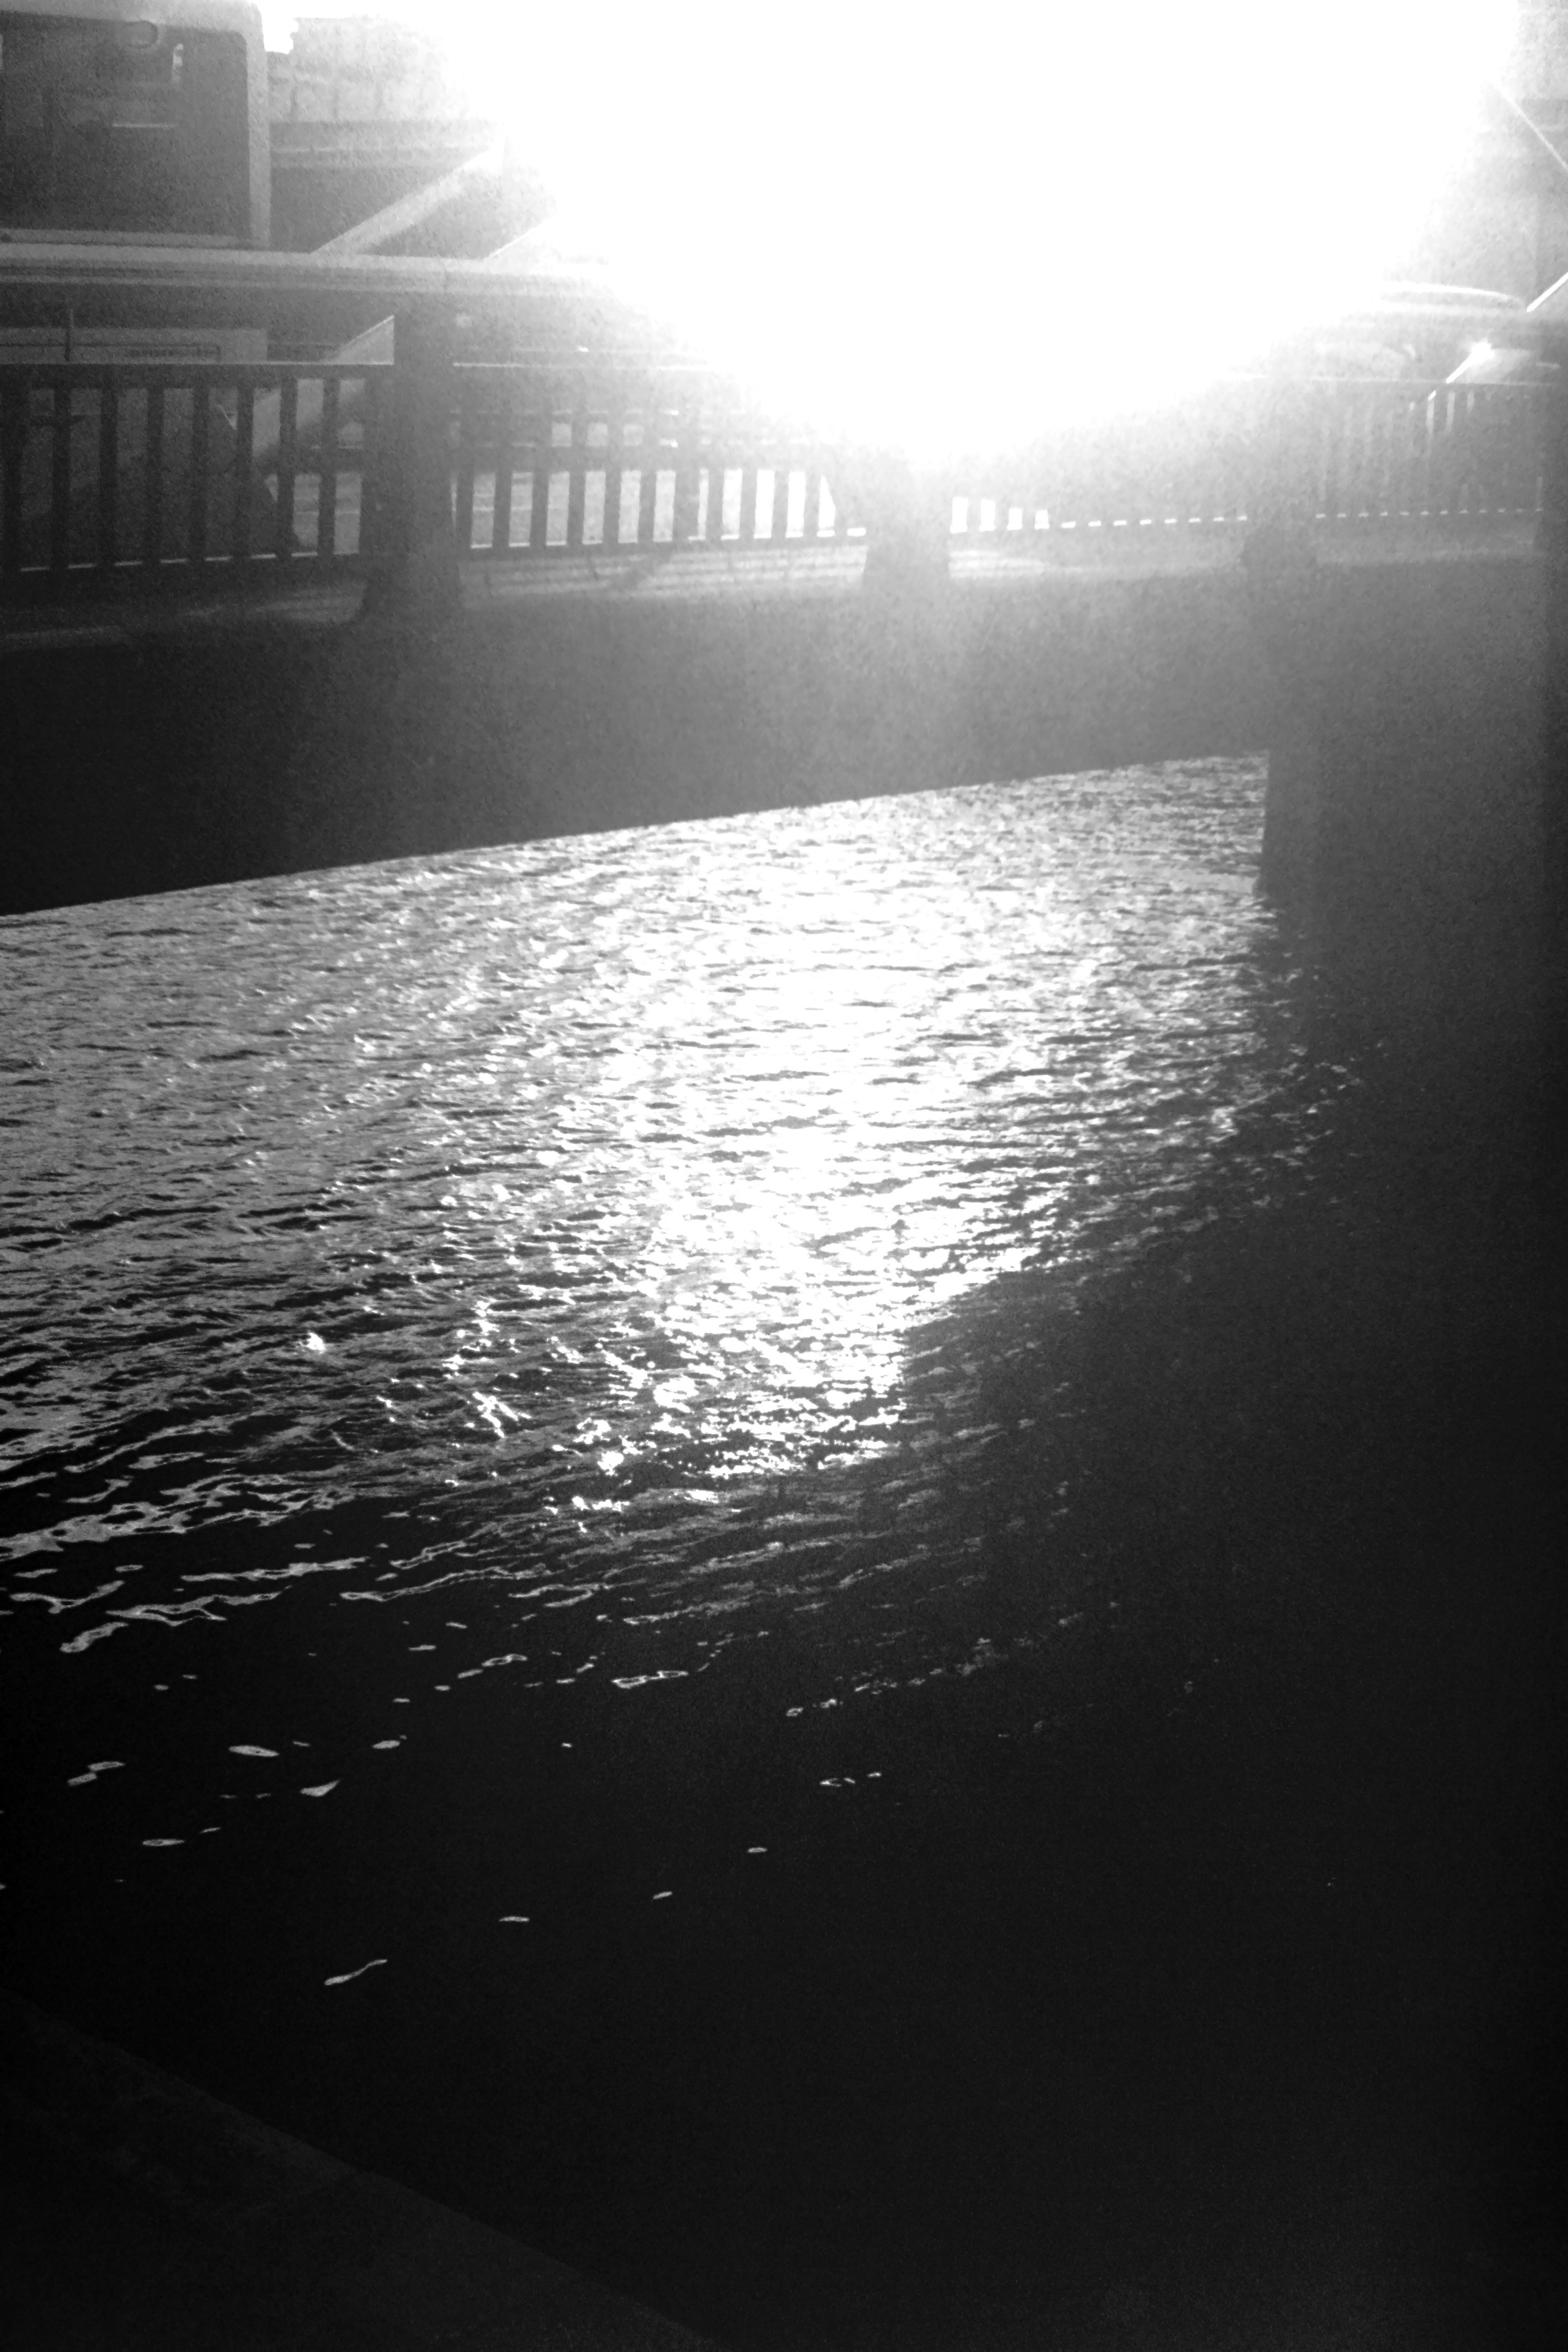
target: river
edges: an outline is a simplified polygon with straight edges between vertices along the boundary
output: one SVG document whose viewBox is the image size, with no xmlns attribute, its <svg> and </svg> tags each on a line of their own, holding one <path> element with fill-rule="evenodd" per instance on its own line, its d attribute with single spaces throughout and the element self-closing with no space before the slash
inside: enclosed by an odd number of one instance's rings
<svg viewBox="0 0 1568 2352">
<path fill-rule="evenodd" d="M 976 2342 L 1051 2341 L 1202 2303 L 1173 2251 L 1221 2204 L 1227 2269 L 1347 2131 L 1372 2028 L 1347 1990 L 1371 1929 L 1340 1916 L 1357 1867 L 1349 1763 L 1368 1734 L 1353 1690 L 1369 1602 L 1323 1513 L 1442 1454 L 1454 1367 L 1518 1360 L 1517 1268 L 1536 1229 L 1494 1119 L 1382 1110 L 1377 1055 L 1325 1046 L 1310 989 L 1257 890 L 1261 764 L 1212 761 L 845 803 L 68 908 L 0 923 L 4 1684 L 12 1734 L 1 1873 L 17 1984 L 322 2144 L 429 2188 L 745 2346 L 953 2341 L 954 2313 L 989 2313 Z M 1436 2161 L 1403 2089 L 1385 2102 L 1385 2178 Z M 1276 2162 L 1280 2084 L 1317 2081 L 1289 2166 Z M 1324 2263 L 1384 2263 L 1335 2204 Z"/>
</svg>

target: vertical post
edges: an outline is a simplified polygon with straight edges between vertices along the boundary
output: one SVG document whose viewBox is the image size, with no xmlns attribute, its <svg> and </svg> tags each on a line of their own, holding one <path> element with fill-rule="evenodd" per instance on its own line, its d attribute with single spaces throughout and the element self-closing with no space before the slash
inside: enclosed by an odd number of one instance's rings
<svg viewBox="0 0 1568 2352">
<path fill-rule="evenodd" d="M 294 520 L 299 378 L 290 373 L 279 384 L 279 408 L 277 466 L 276 526 L 273 552 L 281 567 L 291 560 L 294 550 Z"/>
<path fill-rule="evenodd" d="M 232 551 L 236 568 L 247 564 L 251 553 L 254 446 L 254 379 L 243 373 L 238 380 L 236 417 L 236 442 L 233 478 Z"/>
<path fill-rule="evenodd" d="M 1322 421 L 1310 397 L 1290 387 L 1277 387 L 1262 406 L 1254 454 L 1254 478 L 1240 558 L 1247 577 L 1252 624 L 1266 654 L 1273 683 L 1260 877 L 1266 894 L 1309 934 L 1316 919 L 1322 794 L 1320 592 L 1310 519 L 1321 505 L 1331 520 L 1339 501 L 1334 440 L 1322 455 Z M 1328 413 L 1327 430 L 1333 436 L 1342 411 L 1336 403 Z"/>
<path fill-rule="evenodd" d="M 53 435 L 51 456 L 50 570 L 58 575 L 68 571 L 69 553 L 68 538 L 70 515 L 72 394 L 68 384 L 57 379 L 54 388 L 52 407 Z"/>
<path fill-rule="evenodd" d="M 868 590 L 903 602 L 912 598 L 921 601 L 944 585 L 948 578 L 952 494 L 951 483 L 934 477 L 918 476 L 907 459 L 884 453 L 872 458 L 857 486 L 853 502 L 862 509 L 868 531 L 863 585 Z"/>
<path fill-rule="evenodd" d="M 411 305 L 395 312 L 394 331 L 393 415 L 379 510 L 384 522 L 376 561 L 367 579 L 364 609 L 434 618 L 456 608 L 458 596 L 458 558 L 453 522 L 448 434 L 456 398 L 451 317 L 445 305 Z"/>
<path fill-rule="evenodd" d="M 498 407 L 494 457 L 494 489 L 491 541 L 491 553 L 503 556 L 510 551 L 511 541 L 511 513 L 513 481 L 513 454 L 516 410 L 514 383 L 505 375 L 497 378 Z"/>
<path fill-rule="evenodd" d="M 478 424 L 478 405 L 471 376 L 463 383 L 458 404 L 458 434 L 456 530 L 458 549 L 463 555 L 468 554 L 472 546 Z"/>
<path fill-rule="evenodd" d="M 25 378 L 9 382 L 0 388 L 0 581 L 10 583 L 19 580 L 22 570 L 22 479 L 29 421 L 30 384 Z"/>
<path fill-rule="evenodd" d="M 191 425 L 187 555 L 192 570 L 198 570 L 207 562 L 209 549 L 210 422 L 208 383 L 199 373 L 191 385 Z"/>
<path fill-rule="evenodd" d="M 589 425 L 587 387 L 584 374 L 574 374 L 570 386 L 569 436 L 565 541 L 567 550 L 581 552 L 584 542 L 588 462 L 587 447 Z"/>
<path fill-rule="evenodd" d="M 1544 406 L 1541 512 L 1537 544 L 1543 563 L 1545 601 L 1542 847 L 1544 864 L 1542 908 L 1545 962 L 1543 1007 L 1552 1106 L 1559 1118 L 1568 1105 L 1568 332 L 1559 331 L 1546 335 L 1542 356 L 1557 362 L 1555 376 L 1542 387 Z"/>
<path fill-rule="evenodd" d="M 334 373 L 323 378 L 319 435 L 318 492 L 316 563 L 321 570 L 330 570 L 336 558 L 337 490 L 341 381 Z"/>
<path fill-rule="evenodd" d="M 535 415 L 536 452 L 531 476 L 528 544 L 531 552 L 542 554 L 548 548 L 550 497 L 552 478 L 556 397 L 555 377 L 545 371 L 539 379 L 539 406 Z"/>
<path fill-rule="evenodd" d="M 153 376 L 148 380 L 145 440 L 145 480 L 142 527 L 142 564 L 154 582 L 162 561 L 165 385 L 162 380 Z"/>
<path fill-rule="evenodd" d="M 679 416 L 673 533 L 675 546 L 681 547 L 696 541 L 701 457 L 703 389 L 700 381 L 689 376 L 681 380 L 677 392 Z"/>
<path fill-rule="evenodd" d="M 102 572 L 112 574 L 116 560 L 119 450 L 118 427 L 118 390 L 112 376 L 106 370 L 100 384 L 100 419 L 98 467 L 98 565 Z"/>
</svg>

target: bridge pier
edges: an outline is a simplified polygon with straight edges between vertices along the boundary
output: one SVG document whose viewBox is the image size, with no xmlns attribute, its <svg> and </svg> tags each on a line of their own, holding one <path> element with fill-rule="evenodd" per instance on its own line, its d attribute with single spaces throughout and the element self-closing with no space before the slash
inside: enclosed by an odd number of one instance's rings
<svg viewBox="0 0 1568 2352">
<path fill-rule="evenodd" d="M 868 524 L 867 551 L 861 586 L 871 594 L 910 608 L 926 608 L 948 583 L 952 500 L 951 487 L 944 479 L 919 473 L 905 457 L 889 454 L 869 461 L 852 484 L 854 500 Z"/>
<path fill-rule="evenodd" d="M 1313 906 L 1322 815 L 1322 770 L 1314 711 L 1322 686 L 1317 672 L 1321 651 L 1316 604 L 1321 592 L 1315 550 L 1305 529 L 1274 522 L 1251 533 L 1241 550 L 1258 629 L 1268 650 L 1276 688 L 1271 720 L 1261 860 L 1261 884 L 1272 902 L 1288 912 L 1305 917 Z"/>
<path fill-rule="evenodd" d="M 1568 332 L 1556 329 L 1546 335 L 1542 354 L 1557 363 L 1558 376 L 1547 397 L 1543 457 L 1542 506 L 1539 541 L 1543 576 L 1544 627 L 1542 856 L 1543 860 L 1544 997 L 1552 1093 L 1559 1114 L 1568 1114 Z"/>
<path fill-rule="evenodd" d="M 1402 560 L 1314 554 L 1303 539 L 1260 533 L 1247 553 L 1255 627 L 1272 676 L 1262 880 L 1321 982 L 1324 1006 L 1348 1033 L 1424 1062 L 1537 1069 L 1552 1013 L 1551 761 L 1547 751 L 1549 569 L 1539 556 L 1442 551 Z"/>
<path fill-rule="evenodd" d="M 426 623 L 457 613 L 460 590 L 451 493 L 449 436 L 457 402 L 453 323 L 449 305 L 430 302 L 399 307 L 394 320 L 393 418 L 388 463 L 374 484 L 366 481 L 372 555 L 362 610 L 366 614 Z"/>
</svg>

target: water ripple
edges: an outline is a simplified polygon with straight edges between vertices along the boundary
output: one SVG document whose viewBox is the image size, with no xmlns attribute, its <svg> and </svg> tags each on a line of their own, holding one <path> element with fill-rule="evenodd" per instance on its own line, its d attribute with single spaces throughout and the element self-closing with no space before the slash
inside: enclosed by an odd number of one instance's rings
<svg viewBox="0 0 1568 2352">
<path fill-rule="evenodd" d="M 984 1444 L 923 1400 L 910 1332 L 976 1286 L 1030 1266 L 1079 1279 L 1178 1215 L 1194 1176 L 1293 1053 L 1289 995 L 1253 887 L 1261 790 L 1256 763 L 1215 762 L 773 814 L 59 911 L 0 925 L 6 1004 L 1 1455 L 10 1496 L 8 1638 L 49 1635 L 77 1654 L 111 1632 L 239 1623 L 238 1612 L 331 1588 L 336 1605 L 500 1584 L 549 1608 L 613 1593 L 626 1623 L 804 1606 L 923 1558 L 921 1448 Z M 791 1516 L 790 1480 L 886 1458 L 875 1526 Z M 376 1534 L 356 1549 L 332 1540 L 336 1517 L 374 1506 Z M 626 1688 L 688 1671 L 690 1660 L 620 1675 Z"/>
</svg>

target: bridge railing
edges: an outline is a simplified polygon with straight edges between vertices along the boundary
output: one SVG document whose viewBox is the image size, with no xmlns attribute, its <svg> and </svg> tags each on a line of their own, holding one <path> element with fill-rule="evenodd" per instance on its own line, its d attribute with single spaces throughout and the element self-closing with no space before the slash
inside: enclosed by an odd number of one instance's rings
<svg viewBox="0 0 1568 2352">
<path fill-rule="evenodd" d="M 454 525 L 459 558 L 479 562 L 689 546 L 778 547 L 841 541 L 851 532 L 847 512 L 833 500 L 820 447 L 743 406 L 713 375 L 696 368 L 574 370 L 498 363 L 458 366 L 454 460 Z"/>
<path fill-rule="evenodd" d="M 317 578 L 363 570 L 374 551 L 374 499 L 365 495 L 388 435 L 391 365 L 121 362 L 0 366 L 0 598 L 8 603 L 114 585 L 185 587 L 286 572 Z"/>
<path fill-rule="evenodd" d="M 186 589 L 393 570 L 407 549 L 395 362 L 169 362 L 0 365 L 0 604 L 155 587 Z M 1289 516 L 1320 530 L 1453 530 L 1539 512 L 1542 480 L 1541 402 L 1531 386 L 1231 382 L 1169 412 L 1055 436 L 1018 459 L 963 467 L 943 484 L 954 543 L 1016 547 L 1049 541 L 1068 558 L 1114 538 L 1239 533 L 1265 519 Z M 434 410 L 436 498 L 459 560 L 485 564 L 683 547 L 824 549 L 866 532 L 833 453 L 748 407 L 731 388 L 698 367 L 601 363 L 479 363 L 451 368 Z"/>
<path fill-rule="evenodd" d="M 983 462 L 963 469 L 954 485 L 953 536 L 978 545 L 1050 540 L 1064 547 L 1112 534 L 1237 533 L 1266 519 L 1286 516 L 1317 530 L 1452 529 L 1539 512 L 1542 490 L 1541 404 L 1532 386 L 1326 380 L 1285 384 L 1261 380 L 1231 382 L 1165 412 L 1061 433 L 1003 471 Z"/>
<path fill-rule="evenodd" d="M 389 554 L 389 477 L 397 465 L 393 362 L 344 363 L 92 362 L 0 366 L 0 598 L 12 603 L 117 587 L 173 589 L 364 572 Z M 834 502 L 818 446 L 748 409 L 710 374 L 694 368 L 479 364 L 457 366 L 446 444 L 454 532 L 459 556 L 478 562 L 664 548 L 830 545 L 853 534 L 847 512 Z"/>
</svg>

